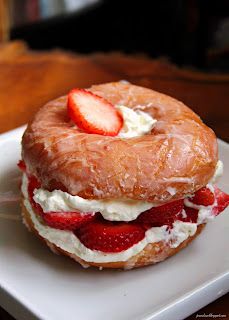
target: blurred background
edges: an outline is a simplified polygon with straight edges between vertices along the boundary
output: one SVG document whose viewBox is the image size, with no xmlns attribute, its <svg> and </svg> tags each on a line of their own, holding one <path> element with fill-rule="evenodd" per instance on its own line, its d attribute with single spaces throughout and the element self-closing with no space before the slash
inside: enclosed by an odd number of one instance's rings
<svg viewBox="0 0 229 320">
<path fill-rule="evenodd" d="M 171 61 L 179 65 L 191 65 L 206 70 L 227 72 L 229 68 L 229 0 L 165 0 L 155 1 L 143 0 L 139 1 L 131 0 L 1 0 L 6 12 L 2 24 L 2 37 L 13 39 L 24 39 L 31 48 L 40 50 L 57 47 L 84 53 L 99 51 L 107 52 L 120 50 L 129 53 L 141 52 L 153 57 L 164 56 L 169 57 Z"/>
</svg>

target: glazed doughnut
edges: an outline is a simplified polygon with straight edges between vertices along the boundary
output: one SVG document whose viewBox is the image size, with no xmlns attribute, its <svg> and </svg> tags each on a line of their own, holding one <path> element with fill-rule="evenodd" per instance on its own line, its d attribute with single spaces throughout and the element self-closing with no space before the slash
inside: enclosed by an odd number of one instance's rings
<svg viewBox="0 0 229 320">
<path fill-rule="evenodd" d="M 123 198 L 144 200 L 156 203 L 162 203 L 182 198 L 188 193 L 192 193 L 206 185 L 214 172 L 218 158 L 216 137 L 212 130 L 203 123 L 198 116 L 182 103 L 170 97 L 152 90 L 119 82 L 93 86 L 90 90 L 115 104 L 122 104 L 130 108 L 143 110 L 158 120 L 150 134 L 126 140 L 115 137 L 106 137 L 99 135 L 89 134 L 78 131 L 68 117 L 66 106 L 66 97 L 62 97 L 47 104 L 38 112 L 24 134 L 22 142 L 22 156 L 28 167 L 29 172 L 41 179 L 42 187 L 49 190 L 60 189 L 65 190 L 73 195 L 78 195 L 84 198 L 103 199 Z M 176 188 L 177 192 L 172 196 L 168 191 L 168 187 Z"/>
<path fill-rule="evenodd" d="M 89 90 L 73 89 L 68 95 L 49 102 L 39 110 L 27 128 L 22 139 L 22 160 L 19 166 L 23 172 L 22 187 L 22 214 L 25 225 L 48 245 L 52 251 L 69 256 L 84 266 L 95 266 L 101 268 L 120 268 L 129 269 L 159 262 L 175 254 L 188 245 L 202 230 L 207 222 L 216 216 L 229 205 L 229 196 L 213 185 L 222 172 L 222 162 L 218 160 L 217 140 L 213 131 L 203 123 L 197 115 L 181 102 L 161 93 L 127 83 L 118 82 L 92 86 Z M 109 114 L 105 120 L 109 127 L 113 116 L 117 121 L 117 128 L 124 127 L 129 120 L 121 114 L 120 107 L 149 121 L 152 125 L 139 136 L 124 137 L 116 133 L 111 124 L 113 136 L 103 134 L 104 130 L 93 132 L 93 126 L 96 118 L 103 124 L 100 108 Z M 90 114 L 89 120 L 84 113 L 79 113 L 86 108 Z M 80 121 L 90 121 L 83 127 Z M 145 126 L 139 122 L 140 127 Z"/>
</svg>

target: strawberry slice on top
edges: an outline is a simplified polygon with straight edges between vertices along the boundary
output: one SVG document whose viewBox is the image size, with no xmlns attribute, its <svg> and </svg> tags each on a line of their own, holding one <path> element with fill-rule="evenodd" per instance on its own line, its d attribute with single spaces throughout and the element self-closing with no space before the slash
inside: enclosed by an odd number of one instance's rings
<svg viewBox="0 0 229 320">
<path fill-rule="evenodd" d="M 74 89 L 69 92 L 68 97 L 68 101 L 67 105 L 68 113 L 73 122 L 82 130 L 88 133 L 94 134 L 98 134 L 106 136 L 116 136 L 120 130 L 123 124 L 123 119 L 119 112 L 115 108 L 109 101 L 84 89 Z"/>
</svg>

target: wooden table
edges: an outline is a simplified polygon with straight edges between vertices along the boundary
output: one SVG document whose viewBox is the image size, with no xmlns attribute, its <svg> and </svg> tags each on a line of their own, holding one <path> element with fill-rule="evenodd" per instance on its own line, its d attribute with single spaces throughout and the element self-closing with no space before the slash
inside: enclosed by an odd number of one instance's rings
<svg viewBox="0 0 229 320">
<path fill-rule="evenodd" d="M 124 79 L 136 84 L 148 87 L 168 94 L 184 102 L 199 114 L 204 121 L 216 132 L 217 136 L 229 142 L 229 75 L 213 74 L 207 74 L 187 69 L 180 69 L 164 60 L 152 60 L 144 56 L 130 56 L 119 53 L 103 54 L 94 54 L 85 56 L 59 51 L 37 53 L 29 51 L 23 42 L 15 42 L 0 46 L 0 133 L 12 129 L 28 122 L 38 108 L 48 101 L 66 93 L 70 89 L 74 87 L 88 87 L 93 84 Z M 227 314 L 223 319 L 229 319 L 229 296 L 228 294 L 186 319 L 195 319 L 197 314 Z M 0 319 L 14 319 L 0 308 Z"/>
</svg>

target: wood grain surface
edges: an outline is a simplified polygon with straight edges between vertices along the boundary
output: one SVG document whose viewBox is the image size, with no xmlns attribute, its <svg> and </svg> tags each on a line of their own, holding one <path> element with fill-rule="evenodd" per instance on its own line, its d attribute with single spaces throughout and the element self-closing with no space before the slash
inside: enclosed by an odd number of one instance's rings
<svg viewBox="0 0 229 320">
<path fill-rule="evenodd" d="M 28 122 L 41 105 L 52 99 L 65 94 L 73 87 L 88 87 L 93 84 L 111 81 L 126 80 L 135 84 L 151 88 L 170 95 L 182 101 L 193 109 L 216 132 L 217 136 L 229 142 L 229 75 L 213 74 L 208 74 L 188 69 L 180 69 L 165 60 L 154 60 L 142 55 L 129 56 L 121 53 L 79 55 L 58 50 L 44 53 L 31 52 L 23 42 L 18 41 L 0 45 L 0 133 L 10 130 Z M 229 319 L 229 296 L 228 294 L 186 319 L 196 319 L 197 314 L 216 314 L 227 315 L 222 319 Z M 0 319 L 8 320 L 13 318 L 0 307 Z"/>
</svg>

